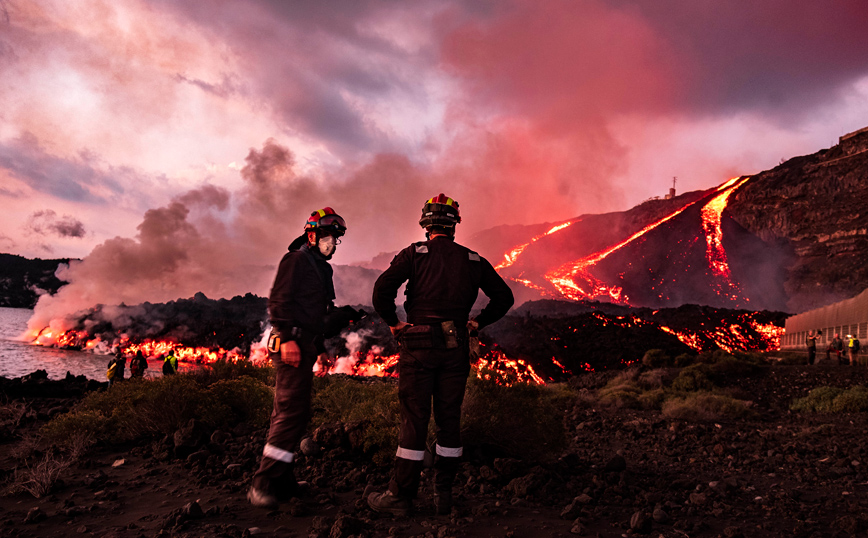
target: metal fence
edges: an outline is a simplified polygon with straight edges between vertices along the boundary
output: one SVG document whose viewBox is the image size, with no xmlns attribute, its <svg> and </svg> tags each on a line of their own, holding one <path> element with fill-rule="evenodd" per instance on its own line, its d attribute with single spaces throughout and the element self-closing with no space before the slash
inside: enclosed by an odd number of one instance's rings
<svg viewBox="0 0 868 538">
<path fill-rule="evenodd" d="M 868 344 L 868 288 L 858 295 L 852 298 L 820 308 L 789 317 L 786 321 L 785 333 L 781 340 L 781 349 L 804 349 L 808 331 L 821 332 L 817 340 L 817 347 L 828 345 L 837 333 L 846 342 L 847 335 L 856 336 L 864 345 Z"/>
</svg>

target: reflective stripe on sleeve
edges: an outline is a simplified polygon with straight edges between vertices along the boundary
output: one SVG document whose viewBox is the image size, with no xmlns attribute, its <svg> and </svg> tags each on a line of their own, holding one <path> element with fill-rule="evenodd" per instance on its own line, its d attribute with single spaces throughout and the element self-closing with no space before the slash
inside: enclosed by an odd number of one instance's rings
<svg viewBox="0 0 868 538">
<path fill-rule="evenodd" d="M 436 446 L 436 454 L 441 456 L 448 457 L 461 457 L 463 454 L 463 447 L 451 448 L 440 446 L 438 443 Z"/>
<path fill-rule="evenodd" d="M 418 450 L 412 450 L 400 447 L 398 447 L 397 451 L 396 456 L 400 458 L 415 461 L 423 461 L 424 457 L 424 451 Z"/>
<path fill-rule="evenodd" d="M 295 454 L 291 452 L 281 449 L 275 446 L 270 444 L 266 444 L 264 448 L 263 455 L 266 457 L 283 462 L 288 463 L 293 463 Z"/>
</svg>

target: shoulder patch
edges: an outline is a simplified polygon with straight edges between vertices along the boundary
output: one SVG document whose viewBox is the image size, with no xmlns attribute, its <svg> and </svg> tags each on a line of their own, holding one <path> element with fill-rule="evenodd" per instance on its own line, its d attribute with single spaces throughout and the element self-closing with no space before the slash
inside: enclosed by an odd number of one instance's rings
<svg viewBox="0 0 868 538">
<path fill-rule="evenodd" d="M 428 253 L 428 246 L 423 244 L 417 244 L 415 248 L 416 248 L 416 253 Z"/>
<path fill-rule="evenodd" d="M 479 254 L 473 251 L 469 251 L 468 253 L 470 262 L 471 261 L 480 261 L 480 258 Z"/>
</svg>

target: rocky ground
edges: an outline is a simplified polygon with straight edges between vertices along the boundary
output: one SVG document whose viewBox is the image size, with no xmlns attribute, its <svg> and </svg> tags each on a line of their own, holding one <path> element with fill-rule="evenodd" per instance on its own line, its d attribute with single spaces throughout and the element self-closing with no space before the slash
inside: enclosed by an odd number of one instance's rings
<svg viewBox="0 0 868 538">
<path fill-rule="evenodd" d="M 788 411 L 790 401 L 821 385 L 847 386 L 868 383 L 868 369 L 824 363 L 813 366 L 773 366 L 736 383 L 737 396 L 754 402 L 755 418 L 738 422 L 692 423 L 661 418 L 660 412 L 599 407 L 589 398 L 579 398 L 564 422 L 571 439 L 570 448 L 549 465 L 531 465 L 517 459 L 484 457 L 482 451 L 470 450 L 456 487 L 457 505 L 451 516 L 435 516 L 427 480 L 412 517 L 384 517 L 371 512 L 362 500 L 365 493 L 385 489 L 389 468 L 365 460 L 352 447 L 352 432 L 340 425 L 323 426 L 312 435 L 317 447 L 299 461 L 298 475 L 312 484 L 309 494 L 271 512 L 249 506 L 244 495 L 264 444 L 265 431 L 239 427 L 231 431 L 204 431 L 195 424 L 170 436 L 137 446 L 98 446 L 90 449 L 64 471 L 52 491 L 38 499 L 26 491 L 11 492 L 21 455 L 34 450 L 33 433 L 52 416 L 67 410 L 95 382 L 73 377 L 60 381 L 46 381 L 38 376 L 0 382 L 8 409 L 20 410 L 0 433 L 0 476 L 6 487 L 0 499 L 0 535 L 13 537 L 72 536 L 311 536 L 336 538 L 354 536 L 627 536 L 636 534 L 656 537 L 855 536 L 868 531 L 868 444 L 864 414 L 799 414 Z M 591 390 L 605 383 L 605 374 L 590 374 L 574 382 Z"/>
</svg>

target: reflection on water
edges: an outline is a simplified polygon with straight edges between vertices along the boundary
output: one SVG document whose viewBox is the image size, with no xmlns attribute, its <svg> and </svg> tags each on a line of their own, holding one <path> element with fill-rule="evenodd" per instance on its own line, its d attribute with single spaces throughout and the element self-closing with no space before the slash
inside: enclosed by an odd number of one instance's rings
<svg viewBox="0 0 868 538">
<path fill-rule="evenodd" d="M 27 322 L 34 311 L 27 309 L 17 309 L 0 307 L 0 376 L 9 378 L 22 376 L 39 369 L 45 369 L 51 379 L 63 378 L 68 371 L 74 375 L 82 375 L 100 381 L 106 381 L 107 364 L 112 357 L 105 355 L 35 346 L 16 340 L 27 329 Z M 146 371 L 146 377 L 157 377 L 161 375 L 162 360 L 148 361 L 150 367 Z M 128 368 L 125 376 L 130 377 Z"/>
</svg>

